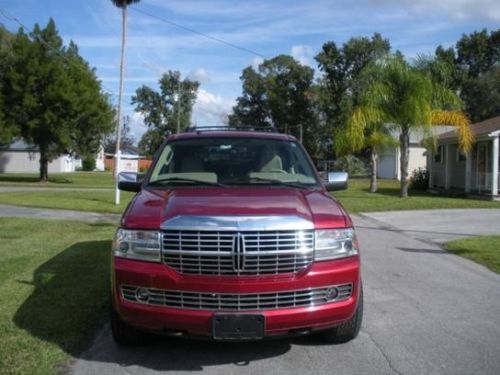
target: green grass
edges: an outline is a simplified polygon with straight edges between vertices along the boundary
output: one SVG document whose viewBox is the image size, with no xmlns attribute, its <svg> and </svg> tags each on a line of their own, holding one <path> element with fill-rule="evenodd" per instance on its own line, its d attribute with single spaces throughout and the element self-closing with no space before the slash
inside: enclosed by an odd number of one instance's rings
<svg viewBox="0 0 500 375">
<path fill-rule="evenodd" d="M 485 266 L 496 273 L 500 273 L 500 236 L 479 236 L 477 237 L 473 237 L 452 241 L 445 244 L 445 249 L 450 252 L 472 260 Z"/>
<path fill-rule="evenodd" d="M 57 366 L 71 356 L 77 355 L 87 347 L 98 326 L 102 324 L 109 301 L 109 285 L 110 249 L 114 226 L 110 224 L 90 224 L 62 221 L 9 218 L 0 218 L 0 374 L 51 374 L 57 372 Z"/>
<path fill-rule="evenodd" d="M 424 192 L 414 192 L 410 191 L 408 198 L 399 198 L 399 181 L 393 180 L 378 180 L 378 191 L 375 193 L 369 193 L 369 180 L 365 178 L 354 178 L 349 180 L 349 188 L 345 191 L 334 192 L 333 194 L 344 206 L 351 213 L 382 211 L 407 210 L 430 209 L 459 208 L 500 208 L 500 202 L 440 196 L 435 195 Z"/>
<path fill-rule="evenodd" d="M 12 173 L 0 173 L 0 186 L 17 186 L 30 187 L 73 188 L 113 188 L 115 184 L 113 176 L 111 172 L 77 172 L 73 173 L 49 173 L 49 183 L 40 183 L 38 179 L 38 174 Z"/>
<path fill-rule="evenodd" d="M 0 203 L 7 204 L 31 207 L 38 207 L 58 209 L 65 209 L 81 211 L 105 213 L 121 213 L 134 194 L 127 192 L 121 192 L 121 205 L 114 205 L 114 191 L 44 191 L 28 192 L 24 191 L 22 192 L 9 192 L 0 194 Z"/>
</svg>

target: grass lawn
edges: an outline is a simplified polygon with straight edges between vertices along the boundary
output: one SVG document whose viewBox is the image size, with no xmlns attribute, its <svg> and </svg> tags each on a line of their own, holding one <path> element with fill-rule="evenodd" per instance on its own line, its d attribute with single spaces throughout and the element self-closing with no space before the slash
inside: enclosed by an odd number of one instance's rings
<svg viewBox="0 0 500 375">
<path fill-rule="evenodd" d="M 114 191 L 46 191 L 28 192 L 24 191 L 22 192 L 9 192 L 0 194 L 0 203 L 32 207 L 40 207 L 58 209 L 63 209 L 92 212 L 109 213 L 122 213 L 124 209 L 134 194 L 129 192 L 121 192 L 121 205 L 114 205 Z"/>
<path fill-rule="evenodd" d="M 348 190 L 336 192 L 332 193 L 345 207 L 351 213 L 381 211 L 406 210 L 431 209 L 458 208 L 500 208 L 500 202 L 496 201 L 490 201 L 438 196 L 424 192 L 414 192 L 410 191 L 408 198 L 399 198 L 399 181 L 393 180 L 378 180 L 378 191 L 375 193 L 369 193 L 369 180 L 365 178 L 353 178 L 349 180 L 349 186 Z"/>
<path fill-rule="evenodd" d="M 12 173 L 0 173 L 0 186 L 13 186 L 34 187 L 69 188 L 67 187 L 82 188 L 113 188 L 115 184 L 113 176 L 111 172 L 76 172 L 72 173 L 49 173 L 49 183 L 40 183 L 38 180 L 38 174 Z"/>
<path fill-rule="evenodd" d="M 472 260 L 487 267 L 496 273 L 500 273 L 500 236 L 479 236 L 477 237 L 473 237 L 451 241 L 445 244 L 445 249 L 450 252 Z"/>
<path fill-rule="evenodd" d="M 63 221 L 8 218 L 0 218 L 0 374 L 49 374 L 57 372 L 57 366 L 71 355 L 77 355 L 86 347 L 105 317 L 109 300 L 109 268 L 111 239 L 115 229 L 112 224 L 91 224 Z"/>
</svg>

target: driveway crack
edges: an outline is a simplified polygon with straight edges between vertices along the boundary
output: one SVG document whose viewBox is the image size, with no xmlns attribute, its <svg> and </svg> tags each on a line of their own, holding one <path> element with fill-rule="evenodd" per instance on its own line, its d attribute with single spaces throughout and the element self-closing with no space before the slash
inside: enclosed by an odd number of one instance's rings
<svg viewBox="0 0 500 375">
<path fill-rule="evenodd" d="M 367 334 L 367 335 L 372 342 L 376 347 L 382 355 L 386 361 L 390 369 L 395 373 L 399 375 L 404 375 L 394 367 L 391 360 L 380 345 L 373 337 L 369 332 L 363 329 L 362 331 Z"/>
</svg>

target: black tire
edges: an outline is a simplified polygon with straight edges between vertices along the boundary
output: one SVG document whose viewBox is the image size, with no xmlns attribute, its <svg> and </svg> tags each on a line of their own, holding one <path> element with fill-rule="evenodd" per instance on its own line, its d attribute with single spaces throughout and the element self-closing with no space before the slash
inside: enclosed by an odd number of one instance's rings
<svg viewBox="0 0 500 375">
<path fill-rule="evenodd" d="M 338 326 L 321 332 L 321 336 L 324 341 L 328 343 L 344 343 L 356 338 L 359 333 L 361 327 L 363 315 L 363 289 L 361 285 L 357 309 L 355 313 L 352 318 Z"/>
<path fill-rule="evenodd" d="M 115 309 L 111 305 L 110 312 L 110 317 L 111 331 L 113 339 L 115 343 L 121 346 L 137 346 L 144 345 L 146 342 L 147 336 L 145 332 L 140 331 L 124 322 L 119 316 Z"/>
</svg>

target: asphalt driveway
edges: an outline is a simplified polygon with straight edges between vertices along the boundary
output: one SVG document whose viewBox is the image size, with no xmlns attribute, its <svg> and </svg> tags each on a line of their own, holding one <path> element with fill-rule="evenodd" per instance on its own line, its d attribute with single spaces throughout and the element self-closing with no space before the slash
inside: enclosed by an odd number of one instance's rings
<svg viewBox="0 0 500 375">
<path fill-rule="evenodd" d="M 72 361 L 67 370 L 76 374 L 143 374 L 159 372 L 178 373 L 202 372 L 208 374 L 392 374 L 500 374 L 500 276 L 475 263 L 445 252 L 433 242 L 472 234 L 500 232 L 500 210 L 439 210 L 373 214 L 354 217 L 363 250 L 363 273 L 365 297 L 365 319 L 359 337 L 350 343 L 339 345 L 324 345 L 314 337 L 255 343 L 233 344 L 176 340 L 163 338 L 145 347 L 132 349 L 121 349 L 113 344 L 108 325 L 100 332 L 91 348 L 79 358 Z M 473 223 L 481 223 L 477 228 Z"/>
</svg>

